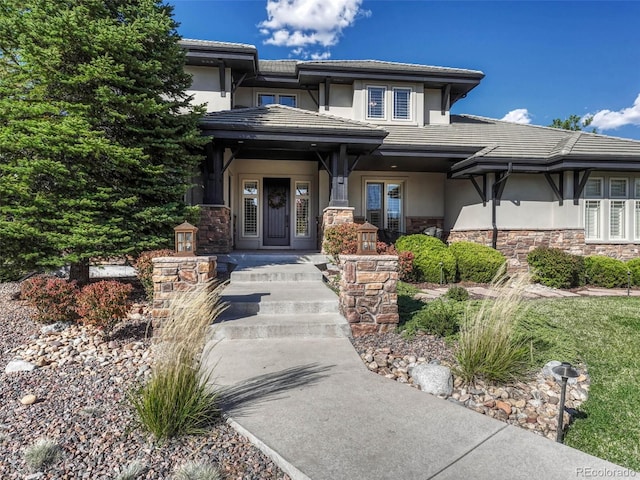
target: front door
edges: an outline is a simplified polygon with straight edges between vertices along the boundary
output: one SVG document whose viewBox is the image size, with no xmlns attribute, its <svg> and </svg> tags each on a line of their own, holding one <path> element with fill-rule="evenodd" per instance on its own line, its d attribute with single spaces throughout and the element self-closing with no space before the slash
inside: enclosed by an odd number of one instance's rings
<svg viewBox="0 0 640 480">
<path fill-rule="evenodd" d="M 263 216 L 263 230 L 264 234 L 263 243 L 264 246 L 290 246 L 289 230 L 290 190 L 290 179 L 286 178 L 264 178 L 264 197 L 265 212 Z"/>
</svg>

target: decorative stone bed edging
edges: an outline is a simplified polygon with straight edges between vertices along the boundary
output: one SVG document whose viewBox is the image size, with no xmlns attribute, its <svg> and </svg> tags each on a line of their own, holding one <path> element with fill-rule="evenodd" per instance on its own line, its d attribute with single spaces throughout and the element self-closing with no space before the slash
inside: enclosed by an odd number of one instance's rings
<svg viewBox="0 0 640 480">
<path fill-rule="evenodd" d="M 547 377 L 541 372 L 525 381 L 503 386 L 493 386 L 480 381 L 468 386 L 463 385 L 461 377 L 454 377 L 453 392 L 450 396 L 439 396 L 454 403 L 505 422 L 529 430 L 553 440 L 556 438 L 558 412 L 561 386 L 553 377 Z M 431 362 L 453 367 L 455 363 L 449 350 L 441 339 L 428 335 L 420 335 L 414 340 L 418 348 L 411 348 L 412 341 L 403 340 L 399 334 L 390 334 L 383 335 L 372 335 L 353 339 L 354 345 L 364 363 L 370 371 L 394 381 L 418 388 L 410 374 L 411 368 L 417 365 Z M 581 374 L 576 383 L 567 385 L 564 425 L 568 425 L 571 420 L 570 412 L 577 414 L 580 406 L 587 399 L 590 383 L 589 377 L 580 369 Z M 367 346 L 372 343 L 393 344 L 393 346 Z M 415 355 L 421 351 L 423 356 Z"/>
</svg>

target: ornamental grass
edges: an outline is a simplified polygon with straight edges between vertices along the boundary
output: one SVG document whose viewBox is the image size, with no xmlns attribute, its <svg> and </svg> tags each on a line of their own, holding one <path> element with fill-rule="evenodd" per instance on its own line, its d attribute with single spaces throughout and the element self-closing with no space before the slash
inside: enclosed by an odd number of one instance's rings
<svg viewBox="0 0 640 480">
<path fill-rule="evenodd" d="M 191 291 L 178 294 L 171 302 L 169 315 L 154 332 L 154 360 L 151 377 L 147 384 L 130 396 L 141 425 L 159 439 L 166 439 L 180 435 L 204 433 L 208 427 L 219 417 L 218 394 L 210 385 L 211 371 L 204 371 L 202 360 L 209 327 L 225 307 L 219 300 L 224 284 L 209 283 Z"/>
<path fill-rule="evenodd" d="M 529 368 L 528 358 L 529 352 L 526 341 L 517 331 L 518 319 L 524 312 L 523 294 L 529 278 L 522 275 L 506 280 L 503 274 L 504 268 L 492 283 L 491 288 L 497 292 L 497 298 L 481 301 L 478 309 L 469 309 L 460 329 L 458 347 L 456 354 L 458 365 L 456 373 L 468 384 L 479 378 L 491 382 L 503 383 L 523 376 Z"/>
</svg>

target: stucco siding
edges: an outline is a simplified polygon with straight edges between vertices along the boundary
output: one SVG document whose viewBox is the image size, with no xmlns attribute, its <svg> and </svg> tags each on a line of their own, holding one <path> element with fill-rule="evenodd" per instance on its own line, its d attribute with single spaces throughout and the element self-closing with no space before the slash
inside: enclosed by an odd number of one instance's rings
<svg viewBox="0 0 640 480">
<path fill-rule="evenodd" d="M 260 87 L 239 87 L 234 94 L 234 108 L 258 106 L 258 94 L 292 95 L 296 96 L 297 107 L 306 110 L 317 111 L 318 107 L 310 95 L 306 90 Z M 319 94 L 316 90 L 310 93 L 317 99 Z"/>
<path fill-rule="evenodd" d="M 354 119 L 354 93 L 352 85 L 341 85 L 333 84 L 330 86 L 329 105 L 329 110 L 325 110 L 324 85 L 321 83 L 319 92 L 317 92 L 319 96 L 319 112 L 350 119 Z"/>
<path fill-rule="evenodd" d="M 496 208 L 496 224 L 499 229 L 574 229 L 583 227 L 582 212 L 582 205 L 574 205 L 571 192 L 572 180 L 569 175 L 565 175 L 565 199 L 561 207 L 544 176 L 535 174 L 515 174 L 508 177 L 500 204 Z M 484 207 L 480 197 L 469 180 L 446 180 L 446 204 L 445 229 L 452 230 L 487 229 L 492 228 L 491 207 L 491 198 Z M 487 179 L 489 198 L 493 179 L 491 174 Z"/>
<path fill-rule="evenodd" d="M 193 104 L 206 104 L 208 112 L 227 110 L 231 108 L 231 71 L 228 67 L 225 73 L 225 79 L 226 89 L 225 96 L 222 96 L 220 85 L 220 81 L 219 68 L 215 67 L 189 66 L 185 66 L 185 71 L 192 76 L 192 83 L 191 88 L 187 90 L 187 94 L 194 95 Z"/>
<path fill-rule="evenodd" d="M 437 89 L 424 89 L 424 124 L 450 124 L 449 99 L 447 101 L 445 112 L 443 115 L 441 108 L 441 90 Z"/>
</svg>

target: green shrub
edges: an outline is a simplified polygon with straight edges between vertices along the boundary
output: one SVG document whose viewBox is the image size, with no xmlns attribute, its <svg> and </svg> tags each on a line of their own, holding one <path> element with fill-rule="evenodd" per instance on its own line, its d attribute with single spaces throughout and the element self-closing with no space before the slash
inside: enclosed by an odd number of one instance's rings
<svg viewBox="0 0 640 480">
<path fill-rule="evenodd" d="M 35 308 L 34 321 L 42 323 L 51 323 L 75 320 L 77 316 L 75 309 L 78 290 L 75 282 L 53 277 L 41 276 L 34 276 L 21 283 L 21 297 L 27 301 L 29 305 Z"/>
<path fill-rule="evenodd" d="M 333 258 L 334 263 L 338 263 L 340 254 L 355 254 L 357 251 L 357 229 L 359 225 L 354 223 L 345 223 L 339 225 L 328 227 L 324 232 L 323 250 Z"/>
<path fill-rule="evenodd" d="M 219 417 L 218 394 L 210 385 L 211 373 L 203 370 L 203 350 L 209 327 L 224 308 L 219 300 L 224 284 L 214 289 L 212 284 L 198 286 L 197 290 L 179 293 L 171 302 L 169 317 L 163 320 L 162 328 L 154 330 L 154 341 L 158 349 L 152 368 L 152 373 L 148 383 L 137 391 L 130 394 L 130 399 L 142 425 L 158 439 L 167 439 L 179 435 L 205 433 L 207 426 Z"/>
<path fill-rule="evenodd" d="M 585 273 L 584 258 L 580 256 L 570 254 L 559 249 L 544 247 L 537 247 L 528 254 L 527 261 L 531 269 L 532 277 L 532 281 L 554 288 L 570 288 L 579 286 L 584 284 L 584 277 Z"/>
<path fill-rule="evenodd" d="M 139 460 L 134 460 L 127 464 L 122 470 L 115 478 L 115 480 L 135 480 L 139 478 L 144 474 L 147 469 L 145 464 Z"/>
<path fill-rule="evenodd" d="M 481 244 L 470 242 L 456 242 L 449 245 L 449 250 L 453 255 L 457 262 L 457 272 L 459 281 L 467 281 L 481 283 L 490 283 L 505 263 L 506 259 L 502 253 L 490 247 Z"/>
<path fill-rule="evenodd" d="M 446 291 L 445 297 L 451 300 L 458 301 L 465 301 L 469 299 L 469 293 L 464 287 L 458 286 L 452 286 Z"/>
<path fill-rule="evenodd" d="M 83 287 L 77 298 L 77 304 L 76 311 L 80 316 L 83 323 L 97 326 L 109 334 L 116 325 L 126 317 L 129 307 L 128 297 L 132 290 L 132 285 L 114 281 L 100 281 L 98 282 L 89 284 Z"/>
<path fill-rule="evenodd" d="M 483 301 L 475 312 L 469 313 L 462 323 L 460 330 L 456 358 L 458 365 L 456 372 L 467 384 L 477 379 L 483 379 L 490 382 L 505 382 L 522 377 L 526 372 L 529 366 L 527 362 L 529 352 L 524 341 L 516 329 L 518 318 L 523 312 L 522 304 L 525 279 L 521 277 L 508 285 L 494 281 L 493 286 L 498 294 L 495 300 L 488 299 Z"/>
<path fill-rule="evenodd" d="M 443 282 L 450 282 L 454 280 L 456 269 L 456 261 L 453 255 L 442 241 L 434 237 L 421 234 L 402 236 L 398 239 L 395 245 L 398 252 L 411 251 L 414 255 L 413 263 L 416 280 L 428 282 L 439 283 L 441 279 L 441 268 L 442 266 Z"/>
<path fill-rule="evenodd" d="M 404 334 L 410 337 L 420 332 L 428 333 L 436 336 L 445 337 L 453 335 L 458 332 L 463 308 L 461 303 L 454 301 L 444 301 L 441 299 L 437 299 L 430 302 L 420 310 L 412 314 L 412 318 L 404 324 L 403 329 Z"/>
<path fill-rule="evenodd" d="M 620 260 L 604 256 L 589 256 L 584 259 L 586 279 L 588 284 L 601 287 L 607 288 L 626 287 L 628 280 L 627 273 L 628 269 L 626 264 Z"/>
<path fill-rule="evenodd" d="M 626 262 L 626 266 L 631 273 L 631 279 L 632 285 L 636 286 L 640 286 L 640 258 L 636 258 Z"/>
<path fill-rule="evenodd" d="M 135 266 L 137 273 L 137 275 L 145 291 L 148 300 L 153 300 L 153 258 L 172 256 L 176 253 L 172 250 L 166 249 L 161 250 L 157 250 L 142 252 L 135 261 Z"/>
</svg>

